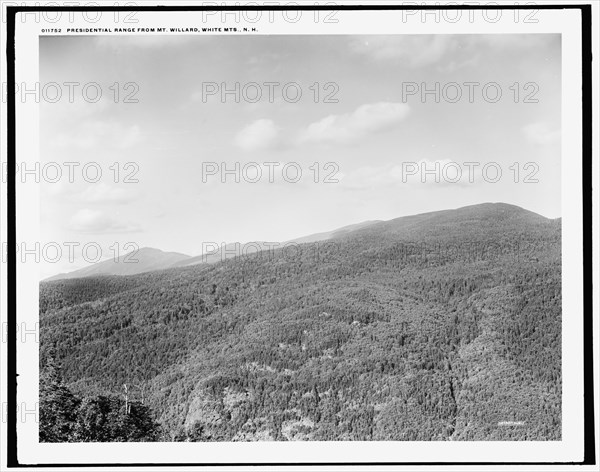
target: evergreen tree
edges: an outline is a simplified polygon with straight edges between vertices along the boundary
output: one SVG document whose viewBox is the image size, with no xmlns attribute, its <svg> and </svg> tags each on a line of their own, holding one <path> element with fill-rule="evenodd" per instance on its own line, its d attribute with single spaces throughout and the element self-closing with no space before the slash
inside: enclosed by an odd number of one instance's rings
<svg viewBox="0 0 600 472">
<path fill-rule="evenodd" d="M 40 415 L 39 426 L 40 442 L 65 442 L 71 439 L 78 407 L 80 402 L 63 383 L 62 377 L 60 371 L 60 367 L 56 361 L 53 352 L 51 352 L 46 365 L 40 375 L 39 404 Z"/>
</svg>

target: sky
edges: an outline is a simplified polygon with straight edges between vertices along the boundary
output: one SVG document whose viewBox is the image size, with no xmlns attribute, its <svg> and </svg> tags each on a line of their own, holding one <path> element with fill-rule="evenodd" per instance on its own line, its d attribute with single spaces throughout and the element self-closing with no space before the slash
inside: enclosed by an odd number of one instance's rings
<svg viewBox="0 0 600 472">
<path fill-rule="evenodd" d="M 290 35 L 218 36 L 56 36 L 40 38 L 40 83 L 58 83 L 63 94 L 59 100 L 42 100 L 40 108 L 40 155 L 42 163 L 58 162 L 64 170 L 61 180 L 41 183 L 41 228 L 44 241 L 97 242 L 111 258 L 108 247 L 128 243 L 198 256 L 204 242 L 282 241 L 367 220 L 387 220 L 402 216 L 487 202 L 503 202 L 517 205 L 551 218 L 560 217 L 561 37 L 555 34 L 506 35 L 464 35 L 294 36 Z M 77 252 L 75 264 L 65 260 L 42 267 L 42 277 L 87 265 Z M 72 183 L 67 180 L 65 162 L 76 162 Z M 68 82 L 75 82 L 72 104 L 68 98 Z M 93 183 L 94 168 L 102 169 L 102 178 Z M 221 94 L 223 89 L 235 90 L 238 82 L 240 94 Z M 437 82 L 439 93 L 420 94 L 423 89 L 435 91 Z M 88 162 L 88 181 L 81 170 Z M 103 93 L 96 102 L 97 88 Z"/>
</svg>

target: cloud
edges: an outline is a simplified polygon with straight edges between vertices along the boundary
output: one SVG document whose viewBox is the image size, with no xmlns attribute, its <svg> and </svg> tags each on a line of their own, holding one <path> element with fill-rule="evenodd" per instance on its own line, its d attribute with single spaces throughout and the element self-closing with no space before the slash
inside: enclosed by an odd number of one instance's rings
<svg viewBox="0 0 600 472">
<path fill-rule="evenodd" d="M 109 233 L 126 233 L 139 231 L 140 229 L 137 225 L 129 223 L 124 223 L 120 222 L 101 211 L 84 208 L 76 212 L 71 218 L 68 226 L 71 230 L 82 233 L 92 233 L 96 234 Z"/>
<path fill-rule="evenodd" d="M 80 201 L 87 203 L 116 203 L 118 204 L 129 203 L 136 199 L 136 195 L 130 190 L 108 185 L 102 182 L 90 184 L 80 195 Z"/>
<path fill-rule="evenodd" d="M 409 67 L 414 68 L 422 67 L 437 63 L 456 47 L 456 43 L 454 37 L 450 35 L 365 35 L 353 40 L 350 45 L 351 50 L 357 54 L 367 56 L 376 61 L 401 61 Z"/>
<path fill-rule="evenodd" d="M 536 144 L 545 145 L 559 142 L 561 137 L 561 129 L 551 130 L 546 123 L 538 122 L 534 122 L 522 128 L 522 131 L 528 140 Z"/>
<path fill-rule="evenodd" d="M 429 185 L 439 187 L 450 186 L 465 187 L 482 183 L 481 172 L 474 172 L 473 177 L 469 173 L 469 168 L 448 158 L 434 160 L 424 159 L 406 160 L 399 164 L 389 164 L 378 166 L 364 166 L 345 173 L 341 173 L 337 176 L 346 190 L 371 190 L 375 188 L 382 189 L 389 186 L 403 187 Z"/>
<path fill-rule="evenodd" d="M 422 35 L 366 35 L 354 37 L 350 42 L 349 48 L 352 53 L 365 57 L 376 63 L 387 64 L 401 64 L 409 68 L 414 69 L 430 66 L 434 66 L 443 72 L 450 73 L 463 68 L 476 68 L 481 58 L 489 55 L 509 52 L 521 58 L 526 57 L 529 62 L 532 48 L 540 51 L 551 50 L 560 50 L 560 34 L 471 34 L 461 35 L 439 34 L 424 34 Z"/>
<path fill-rule="evenodd" d="M 58 202 L 62 205 L 75 201 L 90 204 L 123 204 L 130 203 L 138 199 L 138 193 L 129 185 L 125 185 L 125 188 L 115 185 L 102 182 L 92 183 L 85 183 L 81 181 L 73 182 L 68 182 L 68 174 L 66 170 L 63 170 L 62 179 L 56 182 L 41 181 L 40 188 L 42 192 L 43 198 L 48 198 L 42 203 Z"/>
<path fill-rule="evenodd" d="M 141 129 L 138 125 L 124 126 L 120 123 L 96 120 L 84 122 L 70 133 L 59 133 L 51 141 L 52 146 L 60 148 L 67 148 L 90 149 L 97 146 L 106 146 L 107 143 L 111 143 L 113 147 L 124 149 L 133 147 L 142 141 L 142 133 Z"/>
<path fill-rule="evenodd" d="M 59 133 L 51 141 L 51 146 L 59 148 L 67 148 L 90 149 L 97 145 L 97 137 L 89 133 L 85 134 L 73 133 L 75 134 Z"/>
<path fill-rule="evenodd" d="M 352 112 L 338 115 L 330 115 L 316 122 L 310 124 L 301 134 L 300 138 L 301 142 L 345 143 L 354 141 L 368 135 L 386 130 L 405 119 L 410 110 L 409 106 L 403 103 L 383 102 L 362 105 Z"/>
<path fill-rule="evenodd" d="M 272 120 L 266 119 L 259 119 L 248 125 L 237 134 L 234 140 L 235 144 L 244 151 L 262 150 L 274 147 L 278 141 L 279 129 Z"/>
<path fill-rule="evenodd" d="M 99 36 L 94 39 L 96 46 L 103 49 L 109 49 L 115 52 L 120 52 L 129 49 L 157 49 L 172 46 L 177 47 L 193 41 L 207 42 L 211 39 L 207 36 L 200 37 L 188 34 L 176 35 L 178 34 L 165 34 L 155 33 L 153 34 L 146 34 L 107 36 Z"/>
<path fill-rule="evenodd" d="M 521 34 L 507 33 L 505 34 L 494 34 L 472 35 L 466 35 L 467 44 L 470 48 L 485 46 L 497 50 L 501 50 L 512 49 L 516 51 L 520 51 L 524 49 L 537 49 L 550 47 L 554 49 L 560 48 L 561 41 L 561 37 L 560 33 L 533 34 L 529 33 Z"/>
<path fill-rule="evenodd" d="M 104 93 L 96 102 L 89 101 L 84 98 L 81 85 L 74 86 L 75 94 L 72 102 L 66 88 L 62 91 L 61 100 L 55 103 L 44 100 L 40 101 L 40 111 L 43 116 L 43 119 L 63 124 L 67 120 L 80 123 L 82 119 L 91 117 L 96 114 L 101 114 L 109 110 L 116 103 Z M 90 94 L 95 93 L 92 90 Z"/>
<path fill-rule="evenodd" d="M 117 134 L 115 131 L 111 130 L 112 133 L 117 135 L 117 146 L 123 148 L 129 148 L 134 146 L 142 141 L 142 135 L 141 128 L 137 125 L 133 125 L 126 128 L 121 132 Z"/>
</svg>

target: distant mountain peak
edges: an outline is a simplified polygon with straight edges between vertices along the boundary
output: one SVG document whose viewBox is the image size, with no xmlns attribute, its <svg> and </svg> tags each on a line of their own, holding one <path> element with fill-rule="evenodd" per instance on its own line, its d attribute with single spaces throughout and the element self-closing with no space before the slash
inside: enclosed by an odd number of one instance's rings
<svg viewBox="0 0 600 472">
<path fill-rule="evenodd" d="M 190 258 L 188 255 L 175 252 L 167 252 L 151 247 L 143 247 L 122 255 L 116 259 L 112 258 L 105 260 L 81 269 L 66 273 L 62 273 L 46 279 L 45 281 L 86 277 L 104 275 L 133 275 L 145 272 L 165 269 L 170 267 L 174 264 Z"/>
<path fill-rule="evenodd" d="M 544 224 L 561 220 L 550 220 L 538 214 L 515 205 L 499 202 L 486 202 L 452 209 L 441 210 L 396 218 L 391 220 L 371 220 L 346 226 L 326 232 L 312 234 L 280 243 L 269 243 L 262 241 L 249 242 L 245 244 L 231 243 L 224 245 L 219 250 L 193 257 L 176 252 L 166 252 L 156 248 L 144 247 L 121 256 L 116 260 L 110 259 L 73 272 L 57 275 L 45 280 L 52 280 L 103 275 L 132 275 L 144 272 L 202 264 L 214 264 L 233 257 L 249 254 L 262 250 L 273 249 L 289 244 L 306 244 L 335 239 L 366 236 L 391 238 L 408 237 L 414 239 L 442 232 L 462 231 L 465 225 L 480 225 L 497 227 L 501 232 L 507 224 L 516 225 Z"/>
</svg>

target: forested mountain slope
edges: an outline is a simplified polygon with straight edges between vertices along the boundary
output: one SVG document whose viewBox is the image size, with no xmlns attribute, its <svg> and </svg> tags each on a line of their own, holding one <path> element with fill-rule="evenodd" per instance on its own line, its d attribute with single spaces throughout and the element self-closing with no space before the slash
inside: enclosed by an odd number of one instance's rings
<svg viewBox="0 0 600 472">
<path fill-rule="evenodd" d="M 145 272 L 164 269 L 187 260 L 191 256 L 175 252 L 166 252 L 153 248 L 141 248 L 118 257 L 114 257 L 68 273 L 58 274 L 45 280 L 46 281 L 108 275 L 133 275 Z"/>
<path fill-rule="evenodd" d="M 259 241 L 252 241 L 244 243 L 239 242 L 224 244 L 217 248 L 215 243 L 207 244 L 206 252 L 200 255 L 176 263 L 171 267 L 185 267 L 200 264 L 211 264 L 219 262 L 229 258 L 233 258 L 252 254 L 261 251 L 269 251 L 286 246 L 324 241 L 340 237 L 353 231 L 380 222 L 378 221 L 368 221 L 343 227 L 332 231 L 308 235 L 283 242 Z"/>
<path fill-rule="evenodd" d="M 556 440 L 561 438 L 561 223 L 511 205 L 485 204 L 376 223 L 344 234 L 325 243 L 314 243 L 231 259 L 216 264 L 177 268 L 126 277 L 113 276 L 41 283 L 40 288 L 41 363 L 44 368 L 50 349 L 55 350 L 69 388 L 81 395 L 119 393 L 124 383 L 138 386 L 129 391 L 139 401 L 142 394 L 161 425 L 164 440 Z"/>
</svg>

